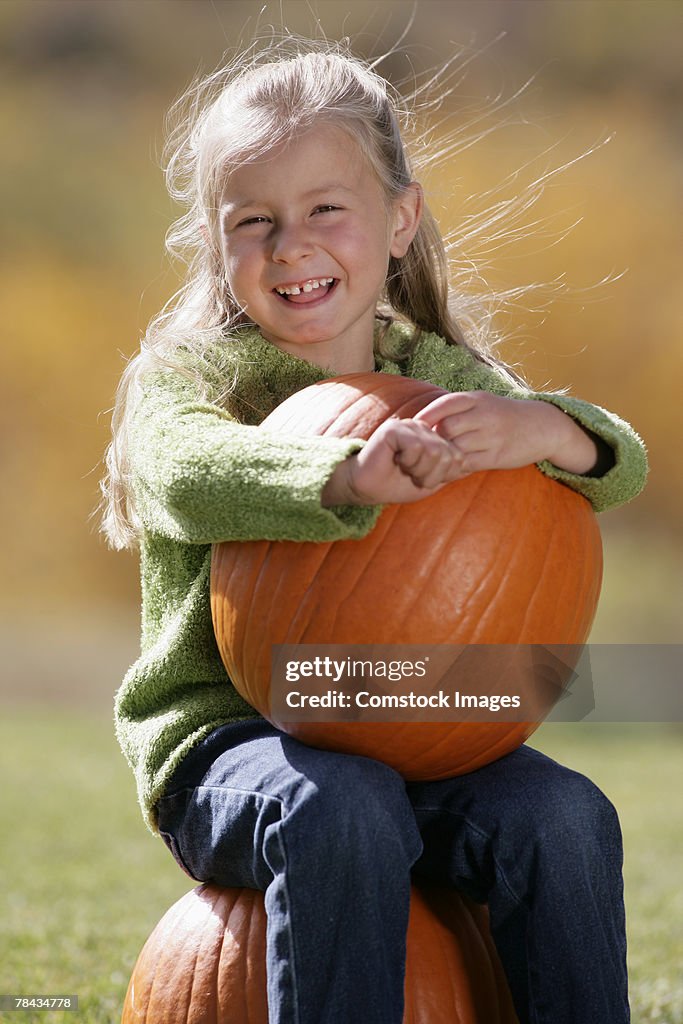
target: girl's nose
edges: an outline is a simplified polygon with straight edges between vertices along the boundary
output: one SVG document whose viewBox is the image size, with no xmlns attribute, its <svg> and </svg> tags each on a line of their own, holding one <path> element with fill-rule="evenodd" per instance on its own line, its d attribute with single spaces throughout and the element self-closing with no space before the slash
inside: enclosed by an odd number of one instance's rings
<svg viewBox="0 0 683 1024">
<path fill-rule="evenodd" d="M 304 226 L 298 225 L 280 226 L 273 236 L 272 253 L 272 258 L 274 262 L 292 263 L 312 253 L 313 248 L 309 233 Z"/>
</svg>

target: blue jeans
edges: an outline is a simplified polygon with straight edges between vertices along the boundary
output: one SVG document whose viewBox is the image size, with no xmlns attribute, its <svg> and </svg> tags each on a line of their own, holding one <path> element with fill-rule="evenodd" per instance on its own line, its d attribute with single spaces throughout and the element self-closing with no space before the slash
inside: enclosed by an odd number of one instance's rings
<svg viewBox="0 0 683 1024">
<path fill-rule="evenodd" d="M 411 876 L 460 889 L 476 901 L 488 903 L 492 935 L 506 973 L 521 1024 L 624 1024 L 629 1021 L 620 824 L 613 806 L 593 783 L 526 745 L 490 765 L 460 777 L 434 782 L 406 782 L 392 769 L 372 759 L 311 749 L 258 718 L 220 727 L 187 756 L 158 806 L 161 833 L 179 863 L 196 880 L 263 890 L 267 915 L 267 970 L 269 1024 L 402 1024 L 407 919 Z"/>
</svg>

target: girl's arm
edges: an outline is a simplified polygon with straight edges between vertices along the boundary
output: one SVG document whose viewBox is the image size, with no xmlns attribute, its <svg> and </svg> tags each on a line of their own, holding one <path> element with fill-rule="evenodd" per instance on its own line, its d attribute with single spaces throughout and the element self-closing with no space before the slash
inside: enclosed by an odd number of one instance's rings
<svg viewBox="0 0 683 1024">
<path fill-rule="evenodd" d="M 361 452 L 347 459 L 336 468 L 322 494 L 323 505 L 412 502 L 428 496 L 447 483 L 483 470 L 512 469 L 536 463 L 541 469 L 543 465 L 575 482 L 574 489 L 583 490 L 590 479 L 598 480 L 616 466 L 614 450 L 599 436 L 578 423 L 559 409 L 543 402 L 520 402 L 514 398 L 478 391 L 441 396 L 410 420 L 388 420 L 375 432 Z"/>
<path fill-rule="evenodd" d="M 373 527 L 381 509 L 349 506 L 333 510 L 321 506 L 321 491 L 336 467 L 365 444 L 355 439 L 279 437 L 260 428 L 242 424 L 214 402 L 200 400 L 198 385 L 178 372 L 159 370 L 146 374 L 134 413 L 130 437 L 130 472 L 137 516 L 147 531 L 187 543 L 207 544 L 224 540 L 266 539 L 304 541 L 329 541 L 363 536 Z"/>
<path fill-rule="evenodd" d="M 554 421 L 565 438 L 573 436 L 574 440 L 564 444 L 556 451 L 548 450 L 541 459 L 530 458 L 544 474 L 565 484 L 585 496 L 597 513 L 632 500 L 645 486 L 648 469 L 646 448 L 641 438 L 625 420 L 601 407 L 567 394 L 534 392 L 505 377 L 496 369 L 478 361 L 465 348 L 447 345 L 435 335 L 427 335 L 421 341 L 409 363 L 409 374 L 422 379 L 429 379 L 450 392 L 483 392 L 515 400 L 514 409 L 528 406 L 533 411 L 526 422 L 533 425 L 531 431 L 544 435 L 539 439 L 546 444 L 550 421 L 549 417 L 539 428 L 544 413 L 553 408 Z M 590 468 L 586 468 L 586 455 L 581 453 L 583 442 L 582 434 L 596 446 L 597 462 Z M 583 453 L 592 452 L 590 445 Z M 557 410 L 565 415 L 558 418 Z"/>
<path fill-rule="evenodd" d="M 416 415 L 415 419 L 427 425 L 448 441 L 460 456 L 460 463 L 463 475 L 485 469 L 508 469 L 546 461 L 573 475 L 599 476 L 615 464 L 613 451 L 599 436 L 588 430 L 555 406 L 542 402 L 518 402 L 511 396 L 505 397 L 481 391 L 442 396 Z"/>
<path fill-rule="evenodd" d="M 541 471 L 586 496 L 598 512 L 634 498 L 645 484 L 648 460 L 643 442 L 628 424 L 610 412 L 571 396 L 530 392 L 511 381 L 493 368 L 476 361 L 466 349 L 449 346 L 434 336 L 428 336 L 420 343 L 409 367 L 410 375 L 430 380 L 457 393 L 441 396 L 399 429 L 394 421 L 375 433 L 361 453 L 338 466 L 323 492 L 324 504 L 416 501 L 446 484 L 476 471 L 513 468 L 535 463 Z"/>
</svg>

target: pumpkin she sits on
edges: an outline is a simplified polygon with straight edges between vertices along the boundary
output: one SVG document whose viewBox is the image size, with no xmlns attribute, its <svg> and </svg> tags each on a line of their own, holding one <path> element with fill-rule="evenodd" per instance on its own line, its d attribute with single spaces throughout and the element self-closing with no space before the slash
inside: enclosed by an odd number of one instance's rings
<svg viewBox="0 0 683 1024">
<path fill-rule="evenodd" d="M 130 980 L 121 1024 L 196 1024 L 219 1020 L 225 1024 L 268 1024 L 265 963 L 266 919 L 263 893 L 253 889 L 230 889 L 204 884 L 183 896 L 162 918 L 143 947 Z M 407 937 L 404 1022 L 412 1024 L 516 1024 L 517 1020 L 503 971 L 490 935 L 486 908 L 471 902 L 454 890 L 413 886 Z"/>
<path fill-rule="evenodd" d="M 211 596 L 214 629 L 221 655 L 233 683 L 245 699 L 277 727 L 313 746 L 370 756 L 388 763 L 408 779 L 440 779 L 476 769 L 517 748 L 541 721 L 457 722 L 281 722 L 270 707 L 271 650 L 272 644 L 581 645 L 586 641 L 595 614 L 602 576 L 602 547 L 595 515 L 587 499 L 543 475 L 534 465 L 519 469 L 479 472 L 454 482 L 419 503 L 386 506 L 374 529 L 365 538 L 331 543 L 259 542 L 224 543 L 213 546 Z M 322 381 L 293 395 L 264 420 L 262 427 L 284 433 L 368 438 L 387 417 L 410 418 L 445 391 L 431 384 L 394 375 L 365 373 Z M 506 679 L 488 679 L 489 692 L 506 693 Z"/>
</svg>

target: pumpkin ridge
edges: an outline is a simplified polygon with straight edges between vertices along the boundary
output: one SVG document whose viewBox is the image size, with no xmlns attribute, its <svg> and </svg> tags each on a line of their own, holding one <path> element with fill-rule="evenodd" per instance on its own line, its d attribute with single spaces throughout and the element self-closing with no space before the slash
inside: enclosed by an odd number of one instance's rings
<svg viewBox="0 0 683 1024">
<path fill-rule="evenodd" d="M 566 566 L 577 561 L 575 551 L 577 536 L 579 525 L 574 517 L 568 523 L 568 517 L 563 514 L 563 509 L 557 495 L 553 489 L 552 498 L 553 530 L 548 548 L 547 556 L 549 559 L 552 547 L 562 551 Z M 559 585 L 554 595 L 555 609 L 550 635 L 539 638 L 541 644 L 554 645 L 557 632 L 557 614 L 563 603 L 565 608 L 570 608 L 571 620 L 567 624 L 567 634 L 573 638 L 583 634 L 580 602 L 576 600 L 570 603 L 566 599 L 565 595 L 567 588 L 567 573 L 560 574 Z M 580 592 L 585 593 L 583 560 L 577 559 L 581 569 Z"/>
<path fill-rule="evenodd" d="M 150 1021 L 149 1012 L 155 992 L 158 987 L 157 980 L 165 987 L 168 986 L 169 978 L 165 971 L 161 970 L 168 962 L 161 957 L 154 965 L 154 969 L 145 1009 L 145 1022 Z M 182 921 L 193 913 L 194 908 L 189 898 L 190 894 L 186 894 L 176 905 L 179 912 L 168 922 L 175 925 L 172 930 L 173 935 Z M 187 975 L 183 970 L 183 974 L 188 980 L 193 976 L 197 958 L 197 949 L 195 945 L 194 954 L 192 958 L 192 975 Z M 192 987 L 191 983 L 185 986 L 185 998 L 190 999 Z M 161 993 L 160 1002 L 161 1007 L 166 1009 L 165 993 Z M 172 967 L 176 967 L 176 963 L 172 963 Z"/>
<path fill-rule="evenodd" d="M 391 505 L 386 508 L 372 533 L 365 540 L 367 547 L 372 543 L 372 548 L 364 563 L 359 566 L 359 571 L 354 582 L 354 589 L 347 592 L 343 598 L 335 602 L 335 608 L 332 620 L 328 625 L 329 639 L 325 641 L 314 639 L 309 642 L 324 642 L 335 643 L 334 636 L 338 621 L 342 612 L 347 610 L 348 602 L 355 599 L 355 589 L 360 580 L 364 580 L 368 569 L 372 562 L 379 554 L 381 546 L 387 533 L 393 524 L 399 511 L 399 505 Z M 384 519 L 384 528 L 382 532 L 377 532 L 377 528 L 381 523 Z M 301 642 L 306 642 L 304 634 Z"/>
<path fill-rule="evenodd" d="M 463 944 L 463 930 L 459 927 L 462 915 L 458 914 L 457 923 L 453 929 L 452 919 L 449 923 L 449 930 L 455 934 L 458 940 L 458 969 L 466 977 L 470 983 L 467 987 L 463 986 L 460 990 L 455 986 L 454 979 L 455 972 L 447 970 L 456 1013 L 457 1024 L 476 1024 L 476 1019 L 474 1014 L 473 995 L 470 985 L 476 980 L 477 985 L 481 983 L 481 978 L 477 971 L 476 979 L 467 969 L 467 960 L 465 956 L 465 948 Z M 487 1017 L 488 1024 L 494 1024 Z"/>
<path fill-rule="evenodd" d="M 455 547 L 462 546 L 458 544 L 457 532 L 463 521 L 467 517 L 472 505 L 477 499 L 481 488 L 485 486 L 485 474 L 472 474 L 472 477 L 482 475 L 477 488 L 472 494 L 467 504 L 463 509 L 458 511 L 458 518 L 451 523 L 449 533 L 444 532 L 439 550 L 440 555 L 445 550 L 451 550 L 455 541 Z M 404 634 L 407 620 L 413 616 L 415 606 L 421 596 L 420 593 L 410 601 L 405 612 L 402 613 L 400 620 L 395 618 L 397 635 Z M 430 562 L 437 562 L 436 572 L 440 575 L 443 570 L 443 560 L 433 555 L 434 548 L 430 546 Z M 431 638 L 424 638 L 420 643 L 437 643 Z M 425 576 L 425 582 L 432 582 L 428 577 L 433 576 L 430 570 Z M 461 481 L 452 481 L 448 486 L 449 488 Z M 395 506 L 399 511 L 402 506 Z M 449 642 L 449 638 L 442 642 Z"/>
<path fill-rule="evenodd" d="M 200 941 L 195 951 L 191 986 L 186 1020 L 194 1024 L 195 1018 L 198 1024 L 218 1024 L 216 1002 L 213 998 L 209 1004 L 213 1012 L 213 1021 L 205 1020 L 206 1002 L 205 990 L 207 979 L 202 976 L 198 976 L 197 965 L 208 960 L 212 967 L 212 973 L 216 981 L 220 964 L 220 954 L 225 938 L 225 929 L 214 925 L 215 931 L 211 932 L 206 926 L 201 930 Z M 212 924 L 216 918 L 219 925 L 223 920 L 222 905 L 225 898 L 223 891 L 206 885 L 201 890 L 201 900 L 210 907 L 210 919 Z M 199 1017 L 193 1018 L 193 1011 L 197 1006 L 199 1010 Z M 214 983 L 209 990 L 215 992 L 217 987 Z"/>
<path fill-rule="evenodd" d="M 263 574 L 267 553 L 266 549 L 260 542 L 248 541 L 249 552 L 261 557 L 255 568 L 249 560 L 243 559 L 241 571 L 234 542 L 213 546 L 211 575 L 228 575 L 232 584 L 241 594 L 245 589 L 245 576 L 248 576 L 248 588 L 251 593 L 255 588 L 254 580 L 258 581 Z M 226 649 L 228 656 L 226 667 L 231 678 L 236 675 L 235 666 L 244 660 L 252 610 L 250 606 L 246 621 L 235 624 L 225 593 L 212 588 L 211 599 L 215 630 L 217 621 L 220 622 L 222 631 L 227 634 L 226 623 L 232 624 L 232 633 L 231 640 Z M 226 570 L 226 561 L 232 562 L 231 570 Z M 251 692 L 244 696 L 248 701 L 251 696 Z"/>
<path fill-rule="evenodd" d="M 260 1002 L 256 997 L 259 991 L 263 991 L 266 985 L 265 958 L 250 963 L 247 975 L 247 991 L 252 993 L 251 1004 L 248 1004 L 249 1014 L 248 1021 L 244 1024 L 252 1024 L 252 1017 L 255 1024 L 259 1024 Z M 265 908 L 265 898 L 262 893 L 249 889 L 249 899 L 251 910 L 249 921 L 249 932 L 247 938 L 250 948 L 259 942 L 259 931 L 263 928 L 263 949 L 266 943 L 265 934 L 266 925 L 261 922 L 267 922 L 267 916 Z M 259 900 L 264 900 L 260 904 Z"/>
<path fill-rule="evenodd" d="M 586 637 L 585 608 L 585 601 L 589 594 L 587 586 L 586 569 L 581 553 L 586 544 L 590 542 L 590 537 L 586 532 L 583 516 L 573 517 L 562 516 L 562 511 L 557 502 L 556 523 L 562 522 L 562 535 L 558 538 L 553 535 L 553 540 L 564 547 L 567 568 L 572 564 L 579 566 L 579 577 L 577 588 L 583 600 L 578 600 L 576 596 L 568 593 L 567 572 L 561 576 L 555 598 L 555 615 L 553 621 L 553 630 L 547 642 L 553 644 L 561 632 L 558 622 L 560 616 L 560 608 L 571 609 L 571 618 L 567 625 L 567 635 L 574 641 L 582 643 Z M 576 502 L 577 510 L 582 513 L 580 502 Z"/>
<path fill-rule="evenodd" d="M 332 545 L 328 543 L 305 545 L 306 557 L 301 559 L 299 569 L 305 569 L 308 575 L 305 587 L 299 598 L 298 614 L 285 623 L 279 613 L 283 604 L 287 608 L 289 598 L 287 574 L 280 570 L 275 589 L 265 586 L 261 606 L 257 600 L 252 600 L 253 607 L 261 609 L 266 621 L 260 623 L 259 640 L 252 659 L 252 666 L 248 664 L 246 657 L 242 659 L 243 672 L 244 678 L 259 677 L 258 666 L 264 664 L 268 665 L 268 680 L 272 669 L 272 644 L 299 643 L 301 630 L 299 623 L 299 616 L 303 617 L 306 594 L 310 593 L 314 581 L 329 557 Z M 283 555 L 290 551 L 294 542 L 269 542 L 267 557 L 268 567 L 276 566 L 279 570 Z M 268 702 L 270 707 L 270 683 L 268 689 Z"/>
<path fill-rule="evenodd" d="M 536 641 L 532 634 L 528 639 L 527 629 L 529 621 L 532 617 L 535 610 L 534 605 L 540 592 L 544 588 L 545 580 L 545 572 L 549 562 L 551 550 L 554 544 L 557 529 L 556 520 L 551 534 L 546 545 L 540 571 L 534 583 L 532 591 L 527 602 L 519 629 L 520 641 L 517 643 L 531 643 L 536 642 L 543 643 L 547 643 L 551 642 L 550 638 L 542 637 L 540 640 Z"/>
<path fill-rule="evenodd" d="M 494 726 L 487 729 L 486 757 L 479 752 L 469 749 L 467 753 L 467 760 L 462 761 L 461 773 L 470 772 L 503 756 L 510 751 L 510 736 L 518 737 L 520 732 L 524 732 L 524 726 L 528 723 L 507 723 L 511 726 L 517 728 L 510 728 L 506 734 L 500 735 L 495 728 L 496 723 L 486 723 L 464 722 L 459 724 L 463 729 L 478 728 L 483 731 L 486 726 Z M 529 733 L 519 741 L 524 742 Z"/>
<path fill-rule="evenodd" d="M 461 621 L 465 629 L 465 635 L 471 643 L 479 643 L 477 632 L 480 626 L 481 617 L 477 617 L 476 624 L 470 625 L 472 618 L 471 606 L 474 605 L 475 609 L 481 604 L 481 595 L 487 591 L 496 593 L 500 586 L 500 579 L 495 580 L 493 587 L 490 581 L 490 565 L 486 565 L 487 571 L 482 572 L 479 584 L 470 590 L 461 610 Z M 471 516 L 476 523 L 476 515 L 472 513 L 472 507 L 476 501 L 485 496 L 486 490 L 486 485 L 489 481 L 489 475 L 482 473 L 479 485 L 472 496 L 464 511 L 461 522 L 465 521 L 466 530 Z"/>
<path fill-rule="evenodd" d="M 313 544 L 305 543 L 304 548 L 303 569 L 307 577 L 304 588 L 299 591 L 299 602 L 296 613 L 288 623 L 282 642 L 289 643 L 300 643 L 311 615 L 304 617 L 304 609 L 310 601 L 319 573 L 326 567 L 333 550 L 333 545 L 329 543 Z M 278 593 L 281 585 L 286 592 L 287 584 L 284 572 L 278 581 Z M 278 545 L 277 551 L 280 555 L 286 550 Z"/>
<path fill-rule="evenodd" d="M 150 951 L 146 942 L 137 961 L 129 983 L 126 999 L 126 1011 L 130 1010 L 134 1014 L 134 1018 L 124 1011 L 124 1016 L 122 1024 L 144 1024 L 147 1019 L 147 1011 L 155 979 L 160 970 L 161 965 L 159 960 L 153 962 L 151 968 L 147 967 L 150 957 Z M 144 975 L 145 987 L 138 984 L 138 973 Z M 147 978 L 149 970 L 151 970 L 151 978 Z M 137 989 L 141 990 L 138 995 Z M 178 916 L 177 912 L 174 916 Z"/>
<path fill-rule="evenodd" d="M 457 524 L 458 530 L 465 534 L 474 526 L 478 525 L 478 518 L 475 507 L 476 503 L 486 499 L 486 494 L 490 480 L 490 471 L 473 474 L 470 479 L 474 483 L 474 478 L 479 477 L 476 489 L 472 491 L 467 504 L 463 509 Z M 478 625 L 473 627 L 469 623 L 473 613 L 468 611 L 471 605 L 477 606 L 480 602 L 481 596 L 489 587 L 490 582 L 492 567 L 491 565 L 483 575 L 478 585 L 471 589 L 464 604 L 461 608 L 458 627 L 463 629 L 470 642 L 478 642 L 477 635 Z M 466 551 L 468 546 L 464 535 L 459 541 L 460 546 Z M 495 594 L 499 584 L 495 583 L 492 589 Z"/>
<path fill-rule="evenodd" d="M 220 978 L 225 945 L 225 941 L 228 930 L 227 923 L 228 925 L 230 914 L 230 909 L 225 912 L 223 905 L 228 902 L 228 892 L 223 890 L 221 902 L 221 911 L 220 915 L 221 919 L 225 918 L 226 925 L 223 929 L 220 938 L 220 942 L 214 956 L 214 969 L 213 990 L 216 994 L 216 998 L 212 1003 L 214 1014 L 214 1018 L 212 1024 L 221 1024 L 218 1014 L 222 1015 L 220 1003 L 221 993 Z M 214 905 L 214 912 L 218 899 Z"/>
<path fill-rule="evenodd" d="M 440 573 L 444 552 L 452 543 L 452 534 L 444 532 L 441 536 L 434 539 L 439 542 L 429 549 L 429 567 L 417 577 L 413 577 L 413 583 L 420 583 L 419 588 L 415 587 L 410 595 L 410 599 L 404 605 L 400 619 L 395 619 L 397 636 L 409 631 L 407 627 L 409 622 L 415 618 L 415 607 L 423 602 L 426 589 L 433 584 L 432 576 L 435 572 Z M 415 642 L 428 644 L 439 642 L 430 637 L 426 637 Z M 436 569 L 432 568 L 436 562 Z"/>
<path fill-rule="evenodd" d="M 256 922 L 254 901 L 251 897 L 251 891 L 242 889 L 238 898 L 233 905 L 228 923 L 230 925 L 230 919 L 239 914 L 239 928 L 233 927 L 233 936 L 239 946 L 240 942 L 250 950 Z M 244 956 L 239 959 L 238 970 L 239 983 L 235 986 L 242 996 L 243 1011 L 247 1015 L 243 1024 L 248 1024 L 250 1017 L 248 1002 L 249 982 L 250 969 L 253 962 L 250 958 Z"/>
<path fill-rule="evenodd" d="M 252 617 L 256 615 L 262 616 L 262 605 L 257 600 L 250 600 L 248 604 L 248 610 L 243 630 L 239 664 L 243 666 L 242 678 L 246 681 L 258 677 L 257 672 L 248 670 L 248 646 L 247 642 L 251 632 Z M 263 555 L 255 583 L 250 588 L 250 594 L 255 596 L 261 593 L 262 589 L 268 590 L 263 581 L 270 567 L 270 559 L 272 548 L 270 542 L 260 542 L 263 546 Z M 268 630 L 260 629 L 260 641 L 252 655 L 253 662 L 257 667 L 261 662 L 263 642 L 270 635 Z M 274 594 L 271 590 L 269 596 L 272 603 Z M 279 578 L 276 593 L 279 588 L 281 580 Z M 264 607 L 269 608 L 269 604 L 265 603 Z"/>
<path fill-rule="evenodd" d="M 564 608 L 570 608 L 572 615 L 571 622 L 562 621 L 562 626 L 573 644 L 584 644 L 589 634 L 591 621 L 595 610 L 599 588 L 599 578 L 596 587 L 596 567 L 600 567 L 598 577 L 602 573 L 602 554 L 600 545 L 595 545 L 593 523 L 587 514 L 587 499 L 572 493 L 571 497 L 578 513 L 571 517 L 567 516 L 557 493 L 553 490 L 553 500 L 555 508 L 554 522 L 562 525 L 562 535 L 558 537 L 558 528 L 553 531 L 553 539 L 564 549 L 566 566 L 576 565 L 580 566 L 580 578 L 577 584 L 577 593 L 567 600 L 564 596 L 568 588 L 568 573 L 561 574 L 560 585 L 556 598 L 556 613 L 550 638 L 544 638 L 543 643 L 555 644 L 558 630 L 557 616 L 564 600 Z M 581 556 L 588 549 L 593 556 L 590 560 Z"/>
<path fill-rule="evenodd" d="M 412 596 L 412 600 L 404 605 L 400 620 L 396 620 L 396 634 L 399 636 L 407 630 L 407 623 L 415 618 L 415 607 L 423 600 L 425 588 L 431 583 L 430 578 L 433 571 L 429 570 L 423 576 L 424 583 L 418 592 Z M 453 525 L 453 531 L 443 535 L 438 546 L 433 546 L 429 548 L 430 565 L 436 564 L 435 572 L 439 572 L 443 562 L 443 552 L 452 547 L 454 535 L 457 535 L 460 519 Z M 438 642 L 430 637 L 426 637 L 419 643 L 434 643 Z M 468 505 L 463 514 L 467 514 Z"/>
<path fill-rule="evenodd" d="M 475 903 L 463 894 L 463 904 L 469 912 L 476 926 L 487 954 L 494 981 L 492 994 L 496 1002 L 497 1016 L 496 1020 L 502 1022 L 512 1017 L 517 1022 L 517 1018 L 505 973 L 497 954 L 497 950 L 490 931 L 490 920 L 488 907 Z"/>
<path fill-rule="evenodd" d="M 580 519 L 572 507 L 572 515 L 567 515 L 565 502 L 579 497 L 572 492 L 568 495 L 551 486 L 548 490 L 551 505 L 550 516 L 552 525 L 543 562 L 543 570 L 534 592 L 534 602 L 545 576 L 546 566 L 563 553 L 564 559 L 564 571 L 555 575 L 552 597 L 552 618 L 547 624 L 545 634 L 531 637 L 530 641 L 546 645 L 553 645 L 562 631 L 574 640 L 580 625 L 578 614 L 582 602 L 575 594 L 573 598 L 566 597 L 572 565 L 579 565 L 579 581 L 576 586 L 580 594 L 584 592 L 583 579 L 583 567 L 576 535 L 583 533 Z M 565 608 L 571 608 L 571 618 L 558 624 L 558 611 L 562 602 Z M 533 603 L 530 601 L 524 625 L 526 630 L 526 620 L 533 612 Z M 574 500 L 573 505 L 579 513 L 583 511 Z"/>
<path fill-rule="evenodd" d="M 466 976 L 476 980 L 476 989 L 477 999 L 473 998 L 472 1003 L 469 1008 L 473 1024 L 479 1019 L 493 1022 L 498 1019 L 497 1008 L 497 996 L 494 973 L 491 964 L 481 962 L 487 959 L 484 955 L 487 951 L 479 929 L 471 913 L 461 914 L 458 919 L 460 943 L 463 953 L 463 970 Z M 486 998 L 486 1006 L 482 1005 L 482 995 Z"/>
<path fill-rule="evenodd" d="M 602 577 L 602 547 L 599 533 L 596 529 L 588 501 L 577 495 L 579 499 L 577 505 L 583 514 L 573 523 L 576 549 L 574 559 L 581 567 L 581 600 L 575 600 L 572 640 L 582 644 L 588 639 L 597 606 Z M 585 556 L 585 552 L 590 552 L 590 557 Z"/>
<path fill-rule="evenodd" d="M 253 969 L 255 965 L 253 960 L 247 962 L 246 980 L 245 987 L 247 1017 L 243 1024 L 252 1024 L 252 1021 L 257 1022 L 260 1001 L 258 999 L 259 988 L 258 984 L 260 972 Z M 254 948 L 259 942 L 258 932 L 261 924 L 260 919 L 255 910 L 256 899 L 250 897 L 251 911 L 246 941 L 248 948 Z M 261 961 L 257 961 L 256 965 L 263 966 Z"/>
<path fill-rule="evenodd" d="M 598 604 L 603 572 L 603 554 L 600 536 L 593 521 L 586 515 L 583 519 L 583 530 L 580 538 L 582 550 L 590 550 L 592 558 L 579 557 L 583 569 L 582 578 L 582 593 L 584 597 L 584 605 L 577 603 L 577 616 L 581 613 L 582 631 L 582 639 L 587 639 L 590 634 L 593 618 Z M 585 604 L 592 610 L 587 624 L 586 621 Z"/>
<path fill-rule="evenodd" d="M 248 544 L 256 545 L 251 549 L 261 555 L 260 561 L 256 573 L 250 574 L 249 581 L 249 589 L 251 593 L 258 592 L 262 582 L 264 574 L 267 568 L 269 549 L 269 543 L 261 541 L 252 541 Z M 255 611 L 253 602 L 249 608 L 245 622 L 244 631 L 247 632 L 251 622 L 251 618 Z"/>
<path fill-rule="evenodd" d="M 586 598 L 590 598 L 590 591 L 589 582 L 586 575 L 586 566 L 584 561 L 580 556 L 580 549 L 590 538 L 586 536 L 585 528 L 580 530 L 577 523 L 573 523 L 573 532 L 574 556 L 578 561 L 582 569 L 580 582 L 582 595 Z M 571 625 L 571 637 L 581 644 L 587 639 L 585 620 L 585 610 L 581 602 L 575 600 L 572 605 L 573 609 L 573 615 Z"/>
<path fill-rule="evenodd" d="M 418 747 L 418 736 L 420 740 L 419 749 L 415 751 L 411 761 L 411 778 L 425 778 L 422 774 L 422 764 L 426 760 L 428 765 L 435 755 L 439 755 L 442 749 L 446 751 L 460 745 L 461 736 L 460 735 L 462 723 L 453 722 L 454 728 L 447 734 L 432 740 L 427 730 L 416 731 L 414 724 L 410 737 L 413 744 Z M 419 726 L 430 723 L 415 723 Z"/>
<path fill-rule="evenodd" d="M 531 522 L 527 516 L 522 530 L 517 529 L 511 534 L 512 544 L 505 549 L 505 565 L 500 558 L 500 552 L 496 552 L 496 558 L 491 564 L 491 570 L 483 576 L 481 585 L 475 590 L 474 597 L 479 600 L 482 591 L 491 586 L 492 576 L 494 581 L 492 589 L 493 595 L 504 586 L 511 573 L 510 567 L 520 565 L 525 569 L 523 561 L 518 554 L 531 533 Z M 519 623 L 519 609 L 512 627 L 508 624 L 504 627 L 494 619 L 496 612 L 494 603 L 490 599 L 480 619 L 475 634 L 478 643 L 499 644 L 510 642 L 507 638 L 511 635 L 510 628 L 514 630 L 515 635 L 521 639 L 521 631 Z M 487 636 L 487 640 L 478 639 L 483 634 Z M 507 471 L 493 470 L 491 474 Z M 527 615 L 528 605 L 523 614 Z M 527 480 L 523 478 L 526 485 Z"/>
<path fill-rule="evenodd" d="M 330 638 L 323 640 L 315 638 L 307 641 L 306 634 L 312 619 L 318 610 L 314 593 L 316 578 L 317 574 L 326 566 L 334 555 L 333 544 L 326 544 L 322 557 L 316 567 L 315 573 L 308 581 L 304 590 L 301 594 L 297 610 L 289 625 L 285 642 L 298 644 L 313 643 L 328 643 L 333 642 Z"/>
<path fill-rule="evenodd" d="M 582 612 L 582 608 L 579 602 L 576 602 L 574 608 L 574 630 L 577 635 L 581 632 L 581 641 L 587 639 L 584 620 L 585 616 Z M 581 582 L 582 593 L 590 600 L 592 588 L 590 579 L 587 573 L 587 567 L 586 560 L 582 559 L 579 553 L 579 561 L 582 567 Z M 575 537 L 575 545 L 578 553 L 582 545 L 590 542 L 590 537 L 585 527 L 585 522 L 582 522 L 581 536 Z"/>
</svg>

